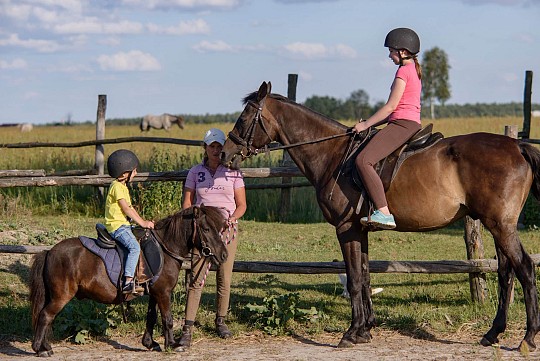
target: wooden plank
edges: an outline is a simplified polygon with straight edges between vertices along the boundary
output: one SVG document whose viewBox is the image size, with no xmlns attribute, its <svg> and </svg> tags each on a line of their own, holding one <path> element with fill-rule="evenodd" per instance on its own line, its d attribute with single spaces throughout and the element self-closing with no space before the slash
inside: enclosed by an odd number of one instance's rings
<svg viewBox="0 0 540 361">
<path fill-rule="evenodd" d="M 86 185 L 95 186 L 107 186 L 114 180 L 107 175 L 82 175 L 80 176 L 60 176 L 0 178 L 0 188 L 39 186 L 37 187 L 52 186 Z M 277 167 L 275 168 L 241 168 L 242 172 L 246 178 L 262 178 L 281 177 L 285 175 L 293 177 L 303 177 L 303 175 L 297 167 Z M 167 181 L 185 181 L 189 170 L 182 170 L 180 171 L 138 173 L 134 180 L 135 183 L 142 182 Z"/>
<path fill-rule="evenodd" d="M 11 177 L 42 177 L 46 176 L 46 174 L 45 170 L 41 169 L 37 170 L 0 170 L 0 178 Z"/>
<path fill-rule="evenodd" d="M 497 272 L 497 261 L 493 259 L 482 259 L 480 260 L 451 260 L 429 261 L 386 261 L 374 260 L 369 262 L 370 273 L 409 273 L 432 274 L 465 273 Z M 345 267 L 343 262 L 284 262 L 262 261 L 235 261 L 233 269 L 234 272 L 249 273 L 275 273 L 298 274 L 334 274 L 345 273 Z M 52 248 L 52 246 L 6 245 L 0 245 L 0 253 L 35 254 Z M 530 255 L 536 266 L 540 266 L 540 254 Z M 191 265 L 188 263 L 183 265 L 182 269 L 189 269 Z M 211 270 L 215 270 L 215 266 L 212 266 Z"/>
</svg>

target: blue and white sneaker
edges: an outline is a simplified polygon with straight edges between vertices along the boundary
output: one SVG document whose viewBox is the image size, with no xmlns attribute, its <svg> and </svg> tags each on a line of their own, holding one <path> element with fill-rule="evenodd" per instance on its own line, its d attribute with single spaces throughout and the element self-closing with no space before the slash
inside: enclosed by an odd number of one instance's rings
<svg viewBox="0 0 540 361">
<path fill-rule="evenodd" d="M 387 230 L 394 229 L 396 225 L 393 215 L 386 215 L 378 210 L 373 212 L 370 219 L 368 222 L 368 217 L 362 217 L 360 220 L 361 224 L 365 226 L 374 226 L 378 228 Z"/>
</svg>

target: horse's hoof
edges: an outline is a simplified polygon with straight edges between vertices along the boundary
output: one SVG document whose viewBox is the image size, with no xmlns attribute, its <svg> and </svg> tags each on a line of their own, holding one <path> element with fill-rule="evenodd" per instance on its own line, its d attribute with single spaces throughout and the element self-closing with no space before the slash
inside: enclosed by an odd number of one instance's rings
<svg viewBox="0 0 540 361">
<path fill-rule="evenodd" d="M 46 350 L 42 350 L 44 351 L 39 351 L 37 354 L 38 357 L 51 357 L 53 355 L 53 351 L 52 350 L 48 351 Z"/>
<path fill-rule="evenodd" d="M 149 349 L 152 351 L 161 352 L 162 350 L 160 346 L 157 342 L 154 341 Z"/>
<path fill-rule="evenodd" d="M 342 338 L 337 346 L 337 348 L 351 348 L 356 344 L 350 340 L 343 338 Z"/>
<path fill-rule="evenodd" d="M 480 344 L 483 346 L 491 346 L 499 343 L 498 337 L 497 339 L 496 337 L 493 341 L 488 340 L 485 335 L 480 341 Z"/>
<path fill-rule="evenodd" d="M 536 347 L 537 346 L 533 343 L 529 343 L 528 341 L 524 340 L 520 343 L 520 344 L 518 349 L 520 353 L 526 355 L 530 353 L 531 352 L 535 351 Z"/>
</svg>

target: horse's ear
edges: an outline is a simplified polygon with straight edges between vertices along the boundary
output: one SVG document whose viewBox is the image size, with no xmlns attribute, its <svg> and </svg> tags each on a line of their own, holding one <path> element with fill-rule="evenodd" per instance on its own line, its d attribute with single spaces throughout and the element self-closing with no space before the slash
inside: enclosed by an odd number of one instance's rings
<svg viewBox="0 0 540 361">
<path fill-rule="evenodd" d="M 266 97 L 266 95 L 270 93 L 271 84 L 269 83 L 263 82 L 260 87 L 258 91 L 257 97 L 257 101 L 259 102 Z"/>
<path fill-rule="evenodd" d="M 200 211 L 200 207 L 198 206 L 193 206 L 193 214 L 194 218 L 198 218 L 199 216 Z"/>
<path fill-rule="evenodd" d="M 271 92 L 271 90 L 272 86 L 270 81 L 268 81 L 267 85 L 268 83 L 268 88 L 267 93 L 270 94 Z"/>
</svg>

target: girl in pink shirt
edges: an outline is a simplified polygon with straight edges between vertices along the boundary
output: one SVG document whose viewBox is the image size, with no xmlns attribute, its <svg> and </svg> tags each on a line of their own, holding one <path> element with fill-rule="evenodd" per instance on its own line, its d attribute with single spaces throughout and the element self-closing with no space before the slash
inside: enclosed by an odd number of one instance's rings
<svg viewBox="0 0 540 361">
<path fill-rule="evenodd" d="M 222 239 L 227 245 L 228 257 L 225 263 L 221 264 L 216 271 L 217 294 L 216 299 L 216 315 L 215 324 L 218 335 L 223 338 L 230 338 L 232 334 L 224 321 L 229 308 L 230 290 L 234 260 L 237 247 L 238 221 L 244 214 L 247 207 L 244 181 L 240 171 L 229 169 L 220 164 L 220 155 L 226 139 L 224 132 L 216 128 L 211 128 L 205 135 L 203 140 L 205 153 L 204 159 L 202 163 L 191 168 L 186 179 L 184 190 L 184 197 L 182 208 L 185 209 L 193 205 L 201 205 L 222 207 L 227 224 L 222 233 Z M 191 346 L 192 331 L 209 265 L 204 258 L 197 257 L 198 253 L 194 248 L 192 263 L 191 280 L 189 281 L 186 305 L 185 320 L 179 345 L 186 347 Z"/>
<path fill-rule="evenodd" d="M 418 36 L 413 30 L 406 28 L 397 28 L 387 34 L 384 45 L 389 48 L 389 58 L 399 67 L 395 75 L 390 94 L 386 104 L 370 117 L 356 124 L 353 130 L 357 132 L 362 132 L 370 127 L 388 123 L 386 127 L 380 130 L 359 154 L 356 159 L 356 165 L 365 188 L 375 205 L 376 209 L 370 218 L 362 217 L 360 221 L 364 225 L 370 224 L 382 229 L 392 229 L 396 227 L 395 220 L 388 207 L 382 181 L 373 166 L 396 150 L 421 129 L 420 113 L 421 85 L 422 72 L 417 57 L 420 47 L 420 41 Z"/>
</svg>

